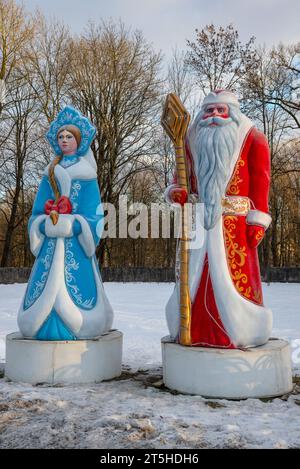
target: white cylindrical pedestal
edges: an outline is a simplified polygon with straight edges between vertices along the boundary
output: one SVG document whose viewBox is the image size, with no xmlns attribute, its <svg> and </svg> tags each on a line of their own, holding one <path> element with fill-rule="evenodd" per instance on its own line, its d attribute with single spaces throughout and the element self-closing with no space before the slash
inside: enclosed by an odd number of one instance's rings
<svg viewBox="0 0 300 469">
<path fill-rule="evenodd" d="M 5 376 L 12 381 L 23 382 L 33 384 L 45 383 L 52 384 L 71 384 L 99 382 L 120 376 L 122 360 L 122 333 L 118 331 L 112 331 L 96 339 L 72 341 L 43 341 L 23 339 L 19 333 L 10 334 L 6 338 L 6 355 Z"/>
<path fill-rule="evenodd" d="M 272 339 L 266 344 L 262 346 L 245 350 L 227 350 L 215 348 L 190 347 L 182 346 L 171 341 L 169 337 L 163 337 L 162 342 L 163 370 L 164 383 L 166 387 L 183 393 L 199 395 L 204 397 L 232 399 L 260 398 L 280 396 L 289 392 L 293 389 L 292 379 L 291 356 L 289 344 L 285 340 Z"/>
</svg>

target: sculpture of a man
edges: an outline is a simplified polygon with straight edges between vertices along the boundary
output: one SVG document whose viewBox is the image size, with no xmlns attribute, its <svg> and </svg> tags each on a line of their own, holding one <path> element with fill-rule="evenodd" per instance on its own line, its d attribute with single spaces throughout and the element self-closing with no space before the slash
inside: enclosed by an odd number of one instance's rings
<svg viewBox="0 0 300 469">
<path fill-rule="evenodd" d="M 199 202 L 204 203 L 204 241 L 200 249 L 190 249 L 189 270 L 189 281 L 191 300 L 191 345 L 209 347 L 238 348 L 258 346 L 267 342 L 270 336 L 272 327 L 272 312 L 264 306 L 257 249 L 271 220 L 268 208 L 268 198 L 270 179 L 270 159 L 268 143 L 265 137 L 241 111 L 238 100 L 232 92 L 225 90 L 216 90 L 205 97 L 200 111 L 189 130 L 186 142 L 186 156 L 191 192 L 197 195 Z M 179 289 L 177 284 L 166 308 L 167 320 L 171 336 L 177 338 L 179 331 Z M 166 190 L 166 199 L 171 203 L 179 203 L 184 204 L 188 196 L 184 189 L 177 186 L 176 175 L 173 184 Z"/>
<path fill-rule="evenodd" d="M 90 121 L 73 108 L 68 106 L 58 114 L 57 118 L 51 125 L 47 137 L 56 155 L 54 159 L 46 169 L 35 200 L 29 224 L 30 248 L 36 258 L 28 284 L 27 289 L 18 314 L 18 324 L 23 337 L 41 340 L 70 340 L 95 338 L 106 332 L 111 328 L 113 317 L 112 309 L 105 294 L 95 254 L 95 249 L 100 239 L 103 227 L 103 212 L 97 178 L 97 168 L 90 146 L 94 138 L 96 130 Z"/>
</svg>

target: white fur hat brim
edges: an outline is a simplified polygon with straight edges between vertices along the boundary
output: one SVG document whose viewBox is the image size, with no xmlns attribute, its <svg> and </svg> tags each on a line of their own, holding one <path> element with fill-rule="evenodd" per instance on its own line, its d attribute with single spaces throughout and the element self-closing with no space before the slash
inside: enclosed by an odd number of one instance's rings
<svg viewBox="0 0 300 469">
<path fill-rule="evenodd" d="M 218 90 L 210 92 L 203 100 L 202 107 L 203 107 L 209 104 L 222 104 L 233 105 L 239 108 L 240 106 L 239 102 L 236 96 L 231 91 L 225 90 Z"/>
</svg>

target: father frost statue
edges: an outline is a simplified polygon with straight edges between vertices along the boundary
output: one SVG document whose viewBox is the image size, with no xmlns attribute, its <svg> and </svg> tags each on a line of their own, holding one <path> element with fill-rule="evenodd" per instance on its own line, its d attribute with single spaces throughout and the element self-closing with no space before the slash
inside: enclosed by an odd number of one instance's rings
<svg viewBox="0 0 300 469">
<path fill-rule="evenodd" d="M 225 90 L 216 90 L 208 95 L 204 100 L 200 111 L 189 130 L 186 141 L 186 161 L 191 192 L 197 195 L 198 201 L 204 204 L 204 241 L 201 248 L 189 250 L 189 283 L 191 302 L 191 345 L 205 347 L 218 347 L 228 349 L 255 347 L 266 343 L 270 337 L 272 326 L 272 312 L 263 303 L 262 289 L 257 248 L 271 222 L 268 206 L 268 199 L 270 180 L 270 157 L 268 144 L 266 138 L 241 111 L 238 100 L 232 92 Z M 166 307 L 167 321 L 171 337 L 178 338 L 180 322 L 179 289 L 178 281 Z M 184 204 L 188 196 L 185 190 L 177 184 L 176 175 L 173 184 L 167 188 L 166 199 L 171 203 Z"/>
</svg>

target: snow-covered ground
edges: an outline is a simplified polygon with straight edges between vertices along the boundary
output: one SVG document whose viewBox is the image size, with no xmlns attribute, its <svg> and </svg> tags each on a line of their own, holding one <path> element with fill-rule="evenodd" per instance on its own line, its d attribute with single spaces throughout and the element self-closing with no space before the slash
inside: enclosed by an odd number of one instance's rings
<svg viewBox="0 0 300 469">
<path fill-rule="evenodd" d="M 173 288 L 173 284 L 107 283 L 105 287 L 115 312 L 114 326 L 124 332 L 124 372 L 121 379 L 95 385 L 55 387 L 38 386 L 10 383 L 0 378 L 0 447 L 72 448 L 177 448 L 225 447 L 272 448 L 300 447 L 300 378 L 293 394 L 282 399 L 275 399 L 267 402 L 252 399 L 236 402 L 222 400 L 212 401 L 198 397 L 173 394 L 155 383 L 161 379 L 161 361 L 160 338 L 167 333 L 164 315 L 164 306 Z M 272 308 L 274 315 L 274 336 L 288 339 L 292 344 L 294 375 L 300 373 L 300 284 L 272 284 L 264 287 L 265 303 Z M 0 362 L 5 360 L 4 340 L 7 333 L 17 330 L 16 319 L 17 311 L 26 285 L 0 285 Z"/>
</svg>

